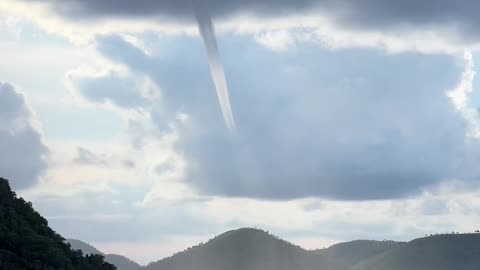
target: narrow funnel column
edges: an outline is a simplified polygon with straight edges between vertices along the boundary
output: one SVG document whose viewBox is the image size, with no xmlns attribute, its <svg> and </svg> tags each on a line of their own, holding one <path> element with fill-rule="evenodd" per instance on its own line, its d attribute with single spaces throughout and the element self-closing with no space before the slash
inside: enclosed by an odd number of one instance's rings
<svg viewBox="0 0 480 270">
<path fill-rule="evenodd" d="M 227 126 L 231 132 L 235 132 L 235 123 L 230 103 L 228 88 L 217 44 L 214 27 L 205 1 L 199 0 L 193 0 L 195 13 L 199 30 L 205 45 L 207 53 L 211 74 L 216 90 L 223 116 Z"/>
</svg>

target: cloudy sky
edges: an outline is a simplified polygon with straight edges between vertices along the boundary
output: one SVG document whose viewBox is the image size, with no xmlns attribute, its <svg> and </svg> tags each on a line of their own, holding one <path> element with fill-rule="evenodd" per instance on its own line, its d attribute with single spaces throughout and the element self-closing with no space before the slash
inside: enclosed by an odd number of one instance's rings
<svg viewBox="0 0 480 270">
<path fill-rule="evenodd" d="M 142 263 L 156 260 L 227 230 L 240 227 L 260 227 L 307 248 L 321 248 L 340 241 L 359 239 L 409 240 L 429 233 L 476 230 L 480 221 L 480 97 L 476 74 L 480 53 L 480 25 L 478 1 L 454 1 L 306 0 L 238 0 L 173 0 L 109 1 L 79 0 L 0 0 L 0 151 L 0 175 L 9 179 L 19 194 L 34 203 L 34 207 L 49 220 L 50 225 L 64 236 L 84 240 L 107 252 L 124 254 Z M 224 72 L 230 95 L 218 100 L 216 90 L 222 83 L 210 75 Z M 208 17 L 213 19 L 220 56 L 213 49 Z"/>
</svg>

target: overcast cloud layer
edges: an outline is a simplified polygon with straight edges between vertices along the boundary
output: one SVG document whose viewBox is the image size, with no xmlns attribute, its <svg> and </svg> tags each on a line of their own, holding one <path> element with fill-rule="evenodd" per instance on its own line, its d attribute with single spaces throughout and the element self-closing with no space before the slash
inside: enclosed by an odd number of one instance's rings
<svg viewBox="0 0 480 270">
<path fill-rule="evenodd" d="M 449 31 L 452 39 L 458 38 L 464 41 L 478 41 L 479 36 L 480 22 L 476 12 L 480 7 L 478 1 L 470 0 L 456 1 L 442 0 L 438 1 L 428 0 L 416 1 L 412 0 L 400 1 L 365 0 L 347 0 L 343 1 L 321 0 L 300 0 L 296 1 L 284 0 L 279 1 L 271 0 L 248 0 L 244 1 L 228 0 L 210 0 L 205 2 L 214 18 L 227 18 L 232 15 L 249 14 L 260 17 L 282 17 L 290 15 L 300 15 L 306 13 L 312 13 L 327 14 L 333 20 L 350 28 L 365 28 L 371 30 L 382 30 L 395 29 L 408 31 L 418 27 L 433 31 Z M 75 20 L 88 18 L 125 17 L 153 16 L 155 18 L 165 18 L 172 21 L 192 23 L 194 21 L 191 0 L 144 0 L 136 1 L 122 0 L 118 1 L 114 0 L 97 1 L 93 0 L 71 0 L 67 1 L 51 0 L 35 0 L 50 4 L 52 9 L 62 15 Z"/>
</svg>

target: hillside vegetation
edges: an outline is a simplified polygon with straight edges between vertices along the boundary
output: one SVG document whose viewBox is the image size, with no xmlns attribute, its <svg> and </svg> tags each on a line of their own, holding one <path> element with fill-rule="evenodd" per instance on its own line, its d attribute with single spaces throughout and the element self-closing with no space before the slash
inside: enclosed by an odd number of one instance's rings
<svg viewBox="0 0 480 270">
<path fill-rule="evenodd" d="M 244 228 L 227 232 L 218 236 L 204 244 L 198 245 L 159 261 L 151 263 L 145 267 L 145 270 L 285 270 L 403 270 L 480 270 L 480 234 L 447 234 L 422 238 L 406 242 L 359 240 L 337 244 L 326 249 L 310 251 L 292 244 L 261 230 Z"/>
<path fill-rule="evenodd" d="M 263 231 L 254 229 L 245 228 L 226 232 L 203 244 L 190 248 L 171 257 L 150 264 L 145 267 L 145 270 L 293 270 L 314 270 L 323 269 L 336 269 L 332 263 L 325 257 L 303 249 L 271 235 Z"/>
<path fill-rule="evenodd" d="M 382 254 L 396 248 L 403 246 L 405 243 L 401 242 L 387 241 L 359 240 L 355 240 L 357 241 L 353 241 L 336 244 L 328 248 L 315 251 L 319 254 L 326 256 L 331 260 L 336 262 L 337 267 L 344 269 L 352 269 L 355 265 L 375 256 Z"/>
<path fill-rule="evenodd" d="M 91 255 L 83 256 L 82 252 L 72 250 L 68 244 L 64 243 L 64 238 L 52 230 L 48 225 L 47 220 L 34 210 L 31 203 L 21 198 L 17 198 L 16 194 L 12 191 L 6 179 L 0 178 L 0 269 L 5 270 L 31 269 L 36 270 L 54 270 L 58 269 L 73 270 L 112 270 L 116 269 L 113 265 L 106 263 L 101 255 Z"/>
<path fill-rule="evenodd" d="M 413 270 L 471 270 L 480 269 L 480 234 L 447 234 L 417 239 L 406 244 L 370 258 L 356 265 L 355 270 L 402 270 L 406 269 Z"/>
</svg>

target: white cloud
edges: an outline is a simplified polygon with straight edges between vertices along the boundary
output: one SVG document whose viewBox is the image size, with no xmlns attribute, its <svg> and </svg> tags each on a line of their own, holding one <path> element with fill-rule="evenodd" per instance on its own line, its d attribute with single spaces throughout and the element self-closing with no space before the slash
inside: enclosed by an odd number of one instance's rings
<svg viewBox="0 0 480 270">
<path fill-rule="evenodd" d="M 32 111 L 29 106 L 25 97 L 15 86 L 9 83 L 0 82 L 0 152 L 3 153 L 0 162 L 0 176 L 8 179 L 13 187 L 17 189 L 22 189 L 29 188 L 38 184 L 47 169 L 47 161 L 49 150 L 44 142 L 38 125 Z"/>
<path fill-rule="evenodd" d="M 159 92 L 156 85 L 147 77 L 137 78 L 125 70 L 119 69 L 97 71 L 92 68 L 81 67 L 73 70 L 69 70 L 66 75 L 67 84 L 71 90 L 73 94 L 94 103 L 109 103 L 120 108 L 135 109 L 140 110 L 146 108 L 157 98 Z"/>
<path fill-rule="evenodd" d="M 469 135 L 474 137 L 480 140 L 480 121 L 478 112 L 476 108 L 471 107 L 469 102 L 471 94 L 474 91 L 473 86 L 473 81 L 475 77 L 476 73 L 474 68 L 475 64 L 473 58 L 472 53 L 467 50 L 464 54 L 465 69 L 462 75 L 461 81 L 456 88 L 447 93 L 447 94 L 451 99 L 457 110 L 460 111 L 470 125 L 469 131 Z"/>
<path fill-rule="evenodd" d="M 293 46 L 295 41 L 293 35 L 291 34 L 287 31 L 282 30 L 284 31 L 279 30 L 281 31 L 268 31 L 256 34 L 255 36 L 255 40 L 259 43 L 273 50 L 278 51 L 282 51 L 286 50 L 292 46 Z"/>
</svg>

